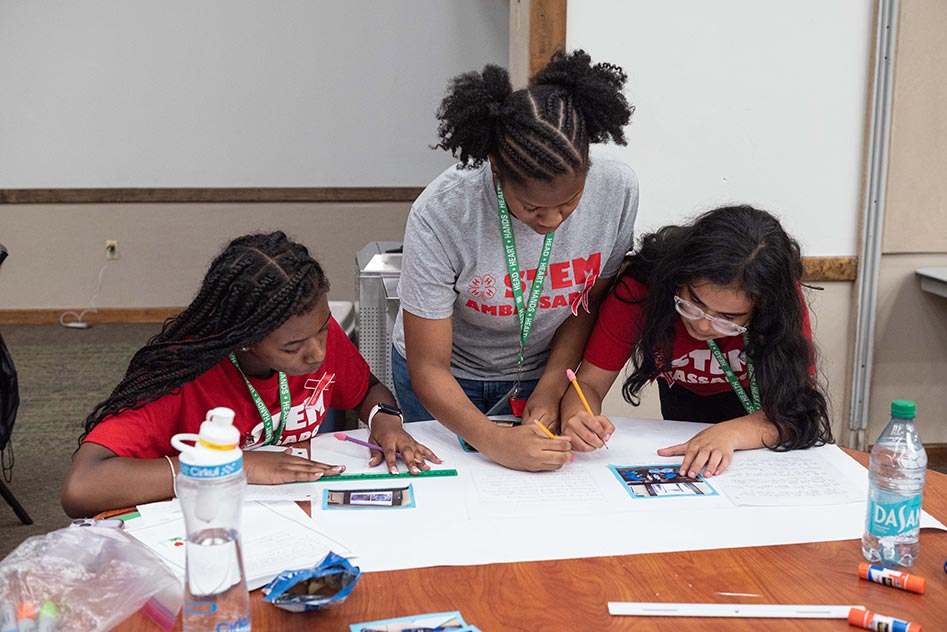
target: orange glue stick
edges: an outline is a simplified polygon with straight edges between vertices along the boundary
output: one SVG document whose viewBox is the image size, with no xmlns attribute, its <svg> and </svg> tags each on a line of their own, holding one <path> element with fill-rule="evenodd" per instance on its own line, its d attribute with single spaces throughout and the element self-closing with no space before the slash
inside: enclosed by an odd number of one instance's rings
<svg viewBox="0 0 947 632">
<path fill-rule="evenodd" d="M 860 563 L 858 569 L 858 575 L 862 579 L 887 586 L 922 594 L 926 591 L 926 579 L 922 577 L 882 567 L 883 566 L 864 563 Z"/>
<path fill-rule="evenodd" d="M 851 608 L 848 618 L 849 624 L 865 629 L 870 630 L 893 632 L 922 632 L 922 627 L 918 624 L 875 613 L 871 611 L 860 608 Z"/>
</svg>

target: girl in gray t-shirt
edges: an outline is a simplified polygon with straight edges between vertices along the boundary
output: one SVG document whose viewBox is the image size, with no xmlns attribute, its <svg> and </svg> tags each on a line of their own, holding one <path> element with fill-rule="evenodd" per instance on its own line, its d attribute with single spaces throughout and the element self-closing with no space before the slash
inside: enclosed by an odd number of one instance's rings
<svg viewBox="0 0 947 632">
<path fill-rule="evenodd" d="M 567 55 L 559 52 L 525 89 L 513 92 L 507 71 L 494 65 L 454 78 L 438 112 L 440 147 L 449 150 L 462 161 L 432 182 L 413 205 L 407 223 L 399 293 L 402 309 L 394 328 L 392 362 L 396 390 L 406 421 L 436 418 L 492 460 L 520 471 L 557 469 L 572 458 L 568 440 L 548 438 L 533 420 L 558 430 L 559 401 L 568 383 L 565 370 L 576 367 L 595 319 L 597 307 L 631 242 L 638 198 L 637 178 L 631 168 L 615 161 L 589 161 L 589 145 L 610 139 L 624 145 L 623 129 L 633 112 L 622 93 L 626 77 L 620 68 L 609 64 L 592 65 L 588 54 L 578 51 Z M 510 403 L 527 424 L 511 428 L 490 424 L 484 412 L 510 413 L 505 397 L 512 387 L 519 391 Z"/>
</svg>

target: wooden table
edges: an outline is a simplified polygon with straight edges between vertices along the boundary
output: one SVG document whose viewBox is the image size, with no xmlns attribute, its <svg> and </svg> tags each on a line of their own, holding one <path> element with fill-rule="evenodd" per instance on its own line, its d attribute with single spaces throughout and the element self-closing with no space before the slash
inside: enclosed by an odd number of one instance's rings
<svg viewBox="0 0 947 632">
<path fill-rule="evenodd" d="M 348 631 L 348 624 L 429 612 L 459 610 L 466 620 L 486 632 L 530 631 L 653 630 L 697 631 L 716 630 L 852 630 L 844 620 L 726 619 L 611 617 L 607 610 L 607 601 L 636 601 L 813 604 L 862 604 L 871 610 L 921 624 L 926 632 L 947 630 L 947 578 L 943 566 L 947 556 L 947 533 L 929 529 L 921 531 L 920 559 L 910 571 L 927 579 L 927 592 L 921 596 L 857 579 L 857 565 L 864 561 L 858 541 L 848 541 L 506 564 L 432 568 L 364 574 L 351 596 L 341 606 L 324 612 L 292 614 L 263 602 L 259 590 L 251 594 L 253 630 Z M 929 470 L 923 508 L 942 522 L 947 522 L 947 476 Z M 138 613 L 115 629 L 128 632 L 153 631 L 159 628 Z M 591 534 L 556 533 L 554 524 L 548 531 L 535 537 L 595 537 Z M 758 598 L 720 596 L 718 592 L 757 593 Z M 857 460 L 867 466 L 868 454 L 848 451 Z M 411 542 L 396 542 L 392 546 L 412 546 Z M 511 533 L 509 537 L 533 537 Z"/>
</svg>

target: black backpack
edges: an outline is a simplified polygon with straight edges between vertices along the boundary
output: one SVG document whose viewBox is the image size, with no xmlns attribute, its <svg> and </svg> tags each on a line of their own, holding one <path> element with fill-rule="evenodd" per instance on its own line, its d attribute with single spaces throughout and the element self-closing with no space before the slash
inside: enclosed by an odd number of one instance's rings
<svg viewBox="0 0 947 632">
<path fill-rule="evenodd" d="M 11 437 L 14 423 L 19 405 L 19 396 L 17 374 L 12 358 L 0 335 L 0 459 L 4 475 L 8 474 L 8 467 L 12 469 L 12 450 L 7 464 L 7 456 L 4 452 L 8 445 Z M 7 256 L 7 249 L 0 243 L 0 265 Z"/>
<path fill-rule="evenodd" d="M 19 405 L 19 398 L 17 374 L 13 360 L 0 335 L 0 452 L 4 451 L 10 439 Z"/>
</svg>

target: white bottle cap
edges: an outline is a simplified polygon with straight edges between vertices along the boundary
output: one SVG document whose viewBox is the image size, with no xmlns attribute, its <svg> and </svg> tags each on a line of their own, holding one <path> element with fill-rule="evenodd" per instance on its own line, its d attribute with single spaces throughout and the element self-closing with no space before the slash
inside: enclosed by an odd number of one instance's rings
<svg viewBox="0 0 947 632">
<path fill-rule="evenodd" d="M 225 407 L 219 407 L 207 411 L 206 420 L 200 425 L 198 445 L 215 450 L 229 450 L 239 447 L 240 433 L 233 425 L 235 414 L 233 410 Z"/>
<path fill-rule="evenodd" d="M 208 411 L 205 421 L 201 423 L 199 434 L 185 433 L 174 435 L 171 441 L 173 447 L 180 451 L 181 474 L 209 478 L 230 474 L 242 468 L 242 452 L 239 448 L 240 432 L 233 424 L 235 412 L 227 407 L 218 407 Z M 228 466 L 214 473 L 214 471 L 201 472 L 184 466 L 222 466 Z"/>
</svg>

